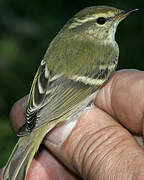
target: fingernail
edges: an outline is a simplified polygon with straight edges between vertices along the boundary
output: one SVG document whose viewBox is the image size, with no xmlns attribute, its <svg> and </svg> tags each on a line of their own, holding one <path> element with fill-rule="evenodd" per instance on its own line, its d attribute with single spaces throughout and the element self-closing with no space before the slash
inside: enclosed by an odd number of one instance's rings
<svg viewBox="0 0 144 180">
<path fill-rule="evenodd" d="M 70 134 L 74 128 L 78 120 L 76 119 L 74 120 L 72 120 L 60 125 L 54 129 L 47 135 L 45 139 L 47 144 L 48 143 L 49 143 L 56 146 L 61 146 L 65 141 Z"/>
<path fill-rule="evenodd" d="M 93 103 L 91 104 L 90 105 L 86 107 L 73 117 L 68 121 L 62 124 L 61 124 L 55 128 L 49 133 L 48 134 L 45 139 L 45 143 L 48 144 L 54 145 L 56 146 L 60 146 L 58 147 L 62 146 L 65 141 L 75 127 L 78 121 L 79 117 L 83 114 L 87 114 L 88 111 L 92 108 L 93 104 Z"/>
</svg>

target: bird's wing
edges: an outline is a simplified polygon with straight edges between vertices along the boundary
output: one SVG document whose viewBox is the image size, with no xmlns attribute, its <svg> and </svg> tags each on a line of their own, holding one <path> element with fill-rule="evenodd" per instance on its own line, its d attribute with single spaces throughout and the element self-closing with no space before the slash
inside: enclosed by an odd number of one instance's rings
<svg viewBox="0 0 144 180">
<path fill-rule="evenodd" d="M 72 80 L 65 76 L 61 74 L 57 75 L 52 75 L 52 73 L 48 70 L 46 65 L 44 61 L 43 60 L 37 72 L 32 85 L 26 110 L 26 121 L 25 125 L 21 127 L 18 133 L 18 136 L 22 136 L 28 134 L 33 128 L 37 128 L 44 124 L 52 121 L 62 117 L 63 116 L 67 114 L 75 108 L 82 101 L 89 95 L 91 94 L 91 86 Z"/>
</svg>

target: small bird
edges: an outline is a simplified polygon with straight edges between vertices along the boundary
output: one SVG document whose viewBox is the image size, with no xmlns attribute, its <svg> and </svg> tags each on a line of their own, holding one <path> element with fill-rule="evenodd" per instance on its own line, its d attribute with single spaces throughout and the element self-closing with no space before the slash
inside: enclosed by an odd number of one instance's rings
<svg viewBox="0 0 144 180">
<path fill-rule="evenodd" d="M 32 84 L 25 112 L 26 118 L 26 122 L 19 130 L 17 135 L 20 137 L 3 171 L 3 180 L 25 180 L 29 167 L 34 156 L 47 133 L 57 125 L 65 121 L 71 120 L 73 116 L 80 113 L 82 111 L 92 102 L 95 97 L 95 93 L 108 79 L 117 66 L 119 53 L 119 49 L 115 39 L 115 35 L 116 29 L 120 21 L 130 14 L 138 10 L 139 9 L 135 9 L 127 11 L 121 10 L 113 7 L 105 6 L 96 6 L 83 9 L 71 18 L 51 42 L 38 69 Z"/>
</svg>

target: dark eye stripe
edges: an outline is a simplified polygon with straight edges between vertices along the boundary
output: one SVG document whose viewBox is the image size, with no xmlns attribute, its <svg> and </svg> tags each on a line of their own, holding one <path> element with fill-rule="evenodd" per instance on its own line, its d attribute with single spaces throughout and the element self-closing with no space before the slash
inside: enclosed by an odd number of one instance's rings
<svg viewBox="0 0 144 180">
<path fill-rule="evenodd" d="M 111 21 L 115 18 L 111 16 L 112 17 L 108 17 L 107 20 L 107 21 Z"/>
</svg>

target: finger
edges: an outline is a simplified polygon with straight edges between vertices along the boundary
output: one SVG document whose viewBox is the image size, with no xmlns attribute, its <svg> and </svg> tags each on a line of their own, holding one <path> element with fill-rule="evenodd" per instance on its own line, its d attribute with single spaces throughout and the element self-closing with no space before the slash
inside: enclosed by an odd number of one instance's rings
<svg viewBox="0 0 144 180">
<path fill-rule="evenodd" d="M 59 180 L 63 179 L 64 180 L 77 180 L 80 178 L 78 178 L 73 174 L 66 169 L 62 164 L 60 164 L 58 160 L 53 156 L 51 154 L 48 150 L 43 147 L 41 147 L 33 160 L 28 172 L 26 180 L 53 180 L 51 179 Z"/>
<path fill-rule="evenodd" d="M 44 141 L 45 146 L 53 153 L 75 173 L 84 179 L 94 180 L 97 179 L 97 180 L 101 179 L 106 180 L 115 179 L 119 180 L 124 179 L 135 179 L 141 177 L 143 180 L 144 176 L 144 154 L 143 150 L 137 143 L 128 131 L 125 129 L 118 123 L 109 115 L 96 107 L 95 107 L 82 114 L 74 126 L 72 122 L 69 122 L 56 128 L 47 135 Z M 71 129 L 70 124 L 72 124 Z"/>
<path fill-rule="evenodd" d="M 25 108 L 28 97 L 29 96 L 26 96 L 22 98 L 14 104 L 11 110 L 10 115 L 10 120 L 11 126 L 15 133 L 16 132 L 17 132 L 20 127 L 25 123 Z"/>
<path fill-rule="evenodd" d="M 95 101 L 95 105 L 119 120 L 119 122 L 123 124 L 126 128 L 133 132 L 133 133 L 141 135 L 142 134 L 144 114 L 144 102 L 143 98 L 144 90 L 144 72 L 135 70 L 127 70 L 123 71 L 120 71 L 114 74 L 114 75 L 110 80 L 98 93 Z"/>
<path fill-rule="evenodd" d="M 41 179 L 45 180 L 52 179 L 61 179 L 68 180 L 66 179 L 72 180 L 76 180 L 80 178 L 74 177 L 76 176 L 67 170 L 56 158 L 50 154 L 50 152 L 43 148 L 41 148 L 36 155 L 32 163 L 28 172 L 27 179 L 27 180 L 31 180 L 33 179 L 37 180 Z M 20 127 L 25 123 L 25 105 L 27 101 L 28 97 L 29 96 L 25 96 L 25 97 L 16 102 L 12 108 L 10 115 L 11 125 L 14 131 L 17 132 Z"/>
</svg>

